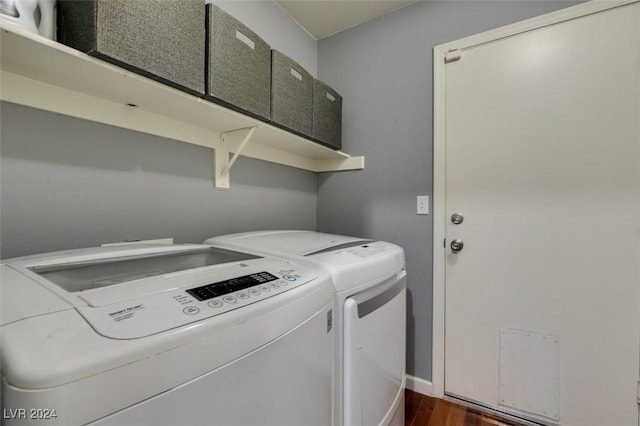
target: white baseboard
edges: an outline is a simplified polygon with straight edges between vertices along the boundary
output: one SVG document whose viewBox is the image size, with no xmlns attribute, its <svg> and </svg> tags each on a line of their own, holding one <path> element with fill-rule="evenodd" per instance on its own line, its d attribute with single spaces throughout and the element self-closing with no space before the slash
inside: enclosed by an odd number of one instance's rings
<svg viewBox="0 0 640 426">
<path fill-rule="evenodd" d="M 432 382 L 420 378 L 407 375 L 406 378 L 406 388 L 411 390 L 428 396 L 432 396 L 432 386 L 433 388 Z"/>
</svg>

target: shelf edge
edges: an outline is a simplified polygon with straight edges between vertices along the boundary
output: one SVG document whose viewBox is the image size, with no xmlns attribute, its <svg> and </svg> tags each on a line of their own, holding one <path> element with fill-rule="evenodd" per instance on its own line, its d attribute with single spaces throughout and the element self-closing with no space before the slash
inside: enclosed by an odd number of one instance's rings
<svg viewBox="0 0 640 426">
<path fill-rule="evenodd" d="M 347 171 L 354 170 L 360 170 L 364 169 L 365 165 L 365 156 L 353 156 L 343 159 L 317 160 L 315 170 L 317 172 Z"/>
</svg>

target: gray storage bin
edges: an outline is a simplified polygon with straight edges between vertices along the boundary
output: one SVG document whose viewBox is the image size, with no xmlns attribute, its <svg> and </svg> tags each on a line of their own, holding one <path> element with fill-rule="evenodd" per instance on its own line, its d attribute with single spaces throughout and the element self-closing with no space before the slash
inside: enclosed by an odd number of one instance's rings
<svg viewBox="0 0 640 426">
<path fill-rule="evenodd" d="M 65 0 L 57 2 L 58 28 L 58 41 L 67 45 L 135 72 L 183 90 L 200 95 L 204 94 L 205 34 L 205 6 L 202 0 Z"/>
<path fill-rule="evenodd" d="M 269 45 L 246 26 L 216 6 L 207 4 L 207 86 L 205 98 L 249 113 L 265 120 L 270 119 L 271 73 L 271 49 Z"/>
<path fill-rule="evenodd" d="M 277 50 L 272 50 L 272 74 L 271 97 L 271 114 L 272 122 L 287 129 L 292 130 L 304 136 L 312 137 L 313 97 L 313 77 L 297 63 Z"/>
<path fill-rule="evenodd" d="M 342 117 L 342 97 L 333 89 L 321 81 L 314 79 L 313 94 L 313 138 L 317 141 L 329 147 L 336 149 L 341 149 Z"/>
</svg>

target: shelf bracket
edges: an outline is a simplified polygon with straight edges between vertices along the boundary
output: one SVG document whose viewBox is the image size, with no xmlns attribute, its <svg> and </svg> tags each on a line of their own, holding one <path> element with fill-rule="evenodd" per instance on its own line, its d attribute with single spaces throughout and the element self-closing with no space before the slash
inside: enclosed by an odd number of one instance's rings
<svg viewBox="0 0 640 426">
<path fill-rule="evenodd" d="M 255 132 L 260 126 L 252 126 L 254 127 L 243 128 L 221 133 L 220 138 L 220 143 L 214 150 L 215 189 L 229 189 L 230 185 L 230 170 L 244 148 L 252 138 Z M 229 157 L 229 145 L 225 139 L 225 138 L 236 132 L 246 132 L 244 137 L 238 148 L 234 149 L 234 154 L 230 160 Z"/>
</svg>

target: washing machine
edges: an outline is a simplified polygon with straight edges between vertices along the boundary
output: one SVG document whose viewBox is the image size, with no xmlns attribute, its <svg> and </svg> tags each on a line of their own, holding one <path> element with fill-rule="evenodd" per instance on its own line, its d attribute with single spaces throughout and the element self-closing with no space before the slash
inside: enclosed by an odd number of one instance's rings
<svg viewBox="0 0 640 426">
<path fill-rule="evenodd" d="M 79 249 L 6 260 L 0 266 L 0 332 L 2 424 L 9 425 L 263 425 L 326 425 L 331 423 L 333 340 L 333 286 L 329 273 L 290 261 L 206 245 L 173 245 Z"/>
<path fill-rule="evenodd" d="M 336 331 L 335 340 L 334 397 L 334 425 L 355 426 L 404 425 L 404 402 L 406 338 L 406 278 L 404 252 L 399 246 L 387 242 L 367 240 L 345 236 L 305 231 L 265 231 L 235 234 L 210 238 L 206 242 L 239 250 L 253 250 L 272 255 L 283 256 L 302 264 L 319 266 L 332 275 L 335 287 L 335 307 L 334 324 Z"/>
</svg>

